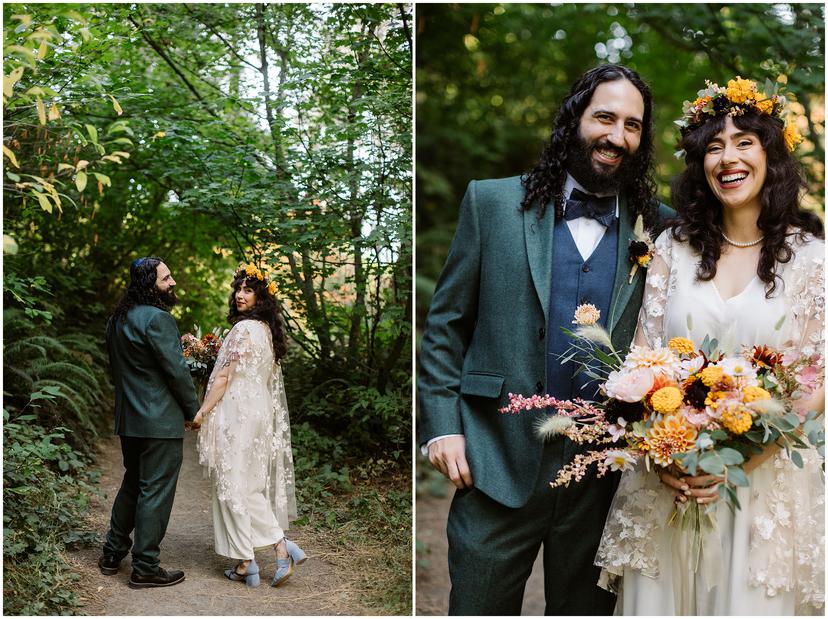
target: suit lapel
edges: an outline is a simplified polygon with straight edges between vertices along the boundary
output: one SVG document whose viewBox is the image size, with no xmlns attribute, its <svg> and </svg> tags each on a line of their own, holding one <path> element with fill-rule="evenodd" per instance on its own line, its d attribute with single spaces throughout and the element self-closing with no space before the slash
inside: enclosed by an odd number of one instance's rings
<svg viewBox="0 0 828 619">
<path fill-rule="evenodd" d="M 629 282 L 629 273 L 631 269 L 629 258 L 629 246 L 633 238 L 633 224 L 630 220 L 631 215 L 627 208 L 626 197 L 622 195 L 619 199 L 619 229 L 617 263 L 609 315 L 607 323 L 607 329 L 611 334 L 623 312 L 637 283 L 638 279 L 644 277 L 645 269 L 639 267 L 631 284 Z"/>
<path fill-rule="evenodd" d="M 525 210 L 523 214 L 526 249 L 531 276 L 543 310 L 545 324 L 548 320 L 548 314 L 552 267 L 552 233 L 554 225 L 554 201 L 549 202 L 544 217 L 538 222 L 536 209 Z"/>
</svg>

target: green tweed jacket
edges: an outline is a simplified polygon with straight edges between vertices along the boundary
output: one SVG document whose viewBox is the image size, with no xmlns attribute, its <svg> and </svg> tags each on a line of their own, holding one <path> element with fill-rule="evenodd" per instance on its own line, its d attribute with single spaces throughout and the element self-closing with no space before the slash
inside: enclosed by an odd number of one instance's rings
<svg viewBox="0 0 828 619">
<path fill-rule="evenodd" d="M 553 269 L 551 257 L 555 209 L 549 208 L 539 222 L 536 209 L 524 212 L 519 209 L 524 193 L 519 177 L 470 182 L 461 207 L 455 236 L 432 300 L 421 344 L 418 380 L 418 430 L 420 445 L 439 435 L 462 434 L 466 436 L 466 452 L 476 488 L 508 507 L 524 506 L 537 480 L 543 447 L 533 428 L 537 416 L 529 413 L 518 415 L 502 414 L 497 410 L 507 404 L 509 393 L 531 395 L 546 378 L 545 331 Z M 612 295 L 607 327 L 618 350 L 628 347 L 635 330 L 643 292 L 646 269 L 639 269 L 629 284 L 630 263 L 628 253 L 634 225 L 623 195 L 619 201 L 620 209 L 618 255 Z M 666 206 L 659 205 L 660 220 L 675 213 Z"/>
<path fill-rule="evenodd" d="M 174 319 L 168 312 L 149 305 L 139 305 L 128 311 L 126 321 L 110 321 L 107 327 L 107 343 L 112 377 L 115 388 L 115 434 L 122 436 L 153 438 L 182 438 L 184 434 L 184 422 L 193 419 L 199 407 L 197 395 L 180 346 L 180 334 Z"/>
</svg>

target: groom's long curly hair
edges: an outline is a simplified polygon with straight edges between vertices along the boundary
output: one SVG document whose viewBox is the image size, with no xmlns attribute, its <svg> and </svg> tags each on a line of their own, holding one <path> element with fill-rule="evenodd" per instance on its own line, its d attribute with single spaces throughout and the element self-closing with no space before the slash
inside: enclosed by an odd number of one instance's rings
<svg viewBox="0 0 828 619">
<path fill-rule="evenodd" d="M 761 210 L 757 224 L 764 238 L 756 274 L 765 285 L 768 299 L 777 288 L 777 264 L 789 262 L 793 256 L 790 229 L 796 229 L 800 241 L 807 232 L 818 238 L 824 238 L 824 228 L 817 215 L 800 208 L 799 193 L 806 186 L 799 163 L 788 150 L 783 137 L 784 123 L 779 119 L 749 111 L 731 119 L 738 129 L 755 133 L 765 151 L 767 166 L 765 181 L 760 194 Z M 726 120 L 724 115 L 709 120 L 682 138 L 679 147 L 686 151 L 686 168 L 674 181 L 672 187 L 672 202 L 678 213 L 677 223 L 672 229 L 673 239 L 687 242 L 701 256 L 696 275 L 700 281 L 708 281 L 714 278 L 724 239 L 722 235 L 722 206 L 714 195 L 707 181 L 704 170 L 704 159 L 707 146 L 715 136 L 723 130 Z"/>
<path fill-rule="evenodd" d="M 136 259 L 130 266 L 130 282 L 126 291 L 117 304 L 113 312 L 111 319 L 113 323 L 118 320 L 124 322 L 130 309 L 138 305 L 149 305 L 168 311 L 172 304 L 167 300 L 163 299 L 161 294 L 156 285 L 158 265 L 163 262 L 162 258 L 153 256 Z"/>
<path fill-rule="evenodd" d="M 656 202 L 654 198 L 656 186 L 652 176 L 653 129 L 652 124 L 652 95 L 648 86 L 635 71 L 618 64 L 606 64 L 591 69 L 578 79 L 561 105 L 553 125 L 550 140 L 546 145 L 535 168 L 521 179 L 526 193 L 520 207 L 525 211 L 538 207 L 538 219 L 543 217 L 550 200 L 554 200 L 556 220 L 563 216 L 564 198 L 563 194 L 569 154 L 578 137 L 581 116 L 589 104 L 596 89 L 601 83 L 625 79 L 631 82 L 641 94 L 644 104 L 644 113 L 641 139 L 638 149 L 632 158 L 628 184 L 619 188 L 627 197 L 628 203 L 634 216 L 641 214 L 648 229 L 655 226 L 657 213 Z"/>
<path fill-rule="evenodd" d="M 271 332 L 274 355 L 274 361 L 280 361 L 287 352 L 287 343 L 285 335 L 280 307 L 275 297 L 269 294 L 266 280 L 259 280 L 255 277 L 247 277 L 243 275 L 235 278 L 232 284 L 232 291 L 229 298 L 229 308 L 228 321 L 234 325 L 243 320 L 259 320 L 267 324 Z M 235 299 L 237 291 L 245 284 L 255 291 L 256 299 L 255 305 L 248 312 L 241 312 L 237 309 Z"/>
</svg>

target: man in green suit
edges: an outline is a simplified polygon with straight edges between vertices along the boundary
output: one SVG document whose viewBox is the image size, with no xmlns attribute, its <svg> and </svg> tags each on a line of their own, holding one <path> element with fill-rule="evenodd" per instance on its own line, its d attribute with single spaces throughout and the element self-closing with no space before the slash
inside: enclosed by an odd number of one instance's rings
<svg viewBox="0 0 828 619">
<path fill-rule="evenodd" d="M 499 414 L 510 393 L 548 393 L 562 399 L 594 396 L 596 386 L 559 359 L 569 344 L 560 327 L 571 327 L 575 308 L 585 302 L 595 305 L 617 348 L 627 348 L 634 332 L 643 291 L 643 268 L 630 280 L 629 249 L 637 216 L 653 231 L 669 210 L 656 202 L 651 172 L 652 107 L 650 90 L 634 71 L 619 65 L 602 65 L 583 74 L 562 103 L 549 141 L 536 168 L 524 177 L 471 182 L 461 206 L 457 230 L 431 304 L 422 341 L 418 382 L 421 444 L 431 463 L 457 486 L 448 521 L 449 569 L 452 582 L 449 613 L 464 615 L 520 615 L 525 584 L 542 544 L 544 556 L 546 613 L 560 615 L 605 615 L 613 612 L 614 596 L 597 586 L 599 570 L 592 564 L 617 480 L 588 478 L 567 488 L 550 489 L 549 483 L 580 448 L 560 436 L 543 445 L 533 430 L 540 414 Z"/>
<path fill-rule="evenodd" d="M 136 260 L 131 264 L 129 288 L 119 302 L 107 326 L 107 344 L 115 393 L 115 433 L 120 436 L 125 473 L 112 509 L 110 526 L 98 565 L 103 574 L 116 574 L 122 559 L 132 550 L 132 572 L 128 585 L 133 588 L 171 586 L 184 581 L 184 572 L 176 570 L 167 571 L 159 566 L 160 544 L 165 534 L 170 515 L 183 454 L 183 436 L 185 423 L 193 419 L 199 406 L 197 395 L 181 350 L 179 331 L 169 310 L 177 301 L 174 290 L 175 282 L 168 267 L 160 258 L 149 257 Z M 134 529 L 134 542 L 129 538 Z"/>
</svg>

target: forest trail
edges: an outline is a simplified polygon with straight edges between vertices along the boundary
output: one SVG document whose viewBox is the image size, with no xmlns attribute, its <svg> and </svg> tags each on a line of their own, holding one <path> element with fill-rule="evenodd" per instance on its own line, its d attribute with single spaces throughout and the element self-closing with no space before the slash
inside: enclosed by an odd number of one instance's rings
<svg viewBox="0 0 828 619">
<path fill-rule="evenodd" d="M 442 616 L 447 615 L 450 587 L 447 559 L 448 542 L 446 536 L 446 523 L 454 492 L 453 486 L 446 480 L 445 485 L 445 496 L 439 497 L 424 491 L 418 492 L 416 510 L 417 561 L 416 566 L 416 615 Z M 540 552 L 526 585 L 521 615 L 543 616 L 545 607 L 543 584 L 543 567 L 542 556 Z"/>
<path fill-rule="evenodd" d="M 197 459 L 195 433 L 187 432 L 184 441 L 184 458 L 169 526 L 161 548 L 161 566 L 170 569 L 182 569 L 186 576 L 185 581 L 177 586 L 134 590 L 127 585 L 131 570 L 130 557 L 125 558 L 118 574 L 111 576 L 102 575 L 97 566 L 101 546 L 83 548 L 70 552 L 70 561 L 82 576 L 79 586 L 85 613 L 91 615 L 352 615 L 376 614 L 360 603 L 360 584 L 348 569 L 348 554 L 332 546 L 329 540 L 318 541 L 310 528 L 291 527 L 289 534 L 307 553 L 308 559 L 285 584 L 277 588 L 269 587 L 275 568 L 275 555 L 272 550 L 257 551 L 256 556 L 262 575 L 262 584 L 256 589 L 225 579 L 222 572 L 234 562 L 214 553 L 209 481 L 203 478 Z M 117 436 L 101 440 L 98 464 L 102 471 L 100 486 L 106 496 L 93 502 L 90 519 L 101 540 L 106 535 L 111 507 L 123 474 L 120 446 Z"/>
</svg>

